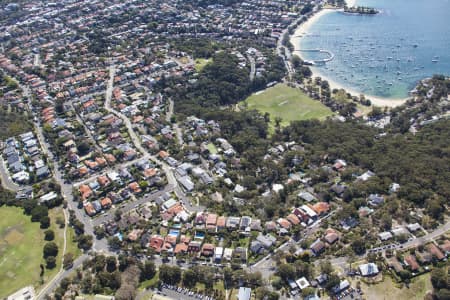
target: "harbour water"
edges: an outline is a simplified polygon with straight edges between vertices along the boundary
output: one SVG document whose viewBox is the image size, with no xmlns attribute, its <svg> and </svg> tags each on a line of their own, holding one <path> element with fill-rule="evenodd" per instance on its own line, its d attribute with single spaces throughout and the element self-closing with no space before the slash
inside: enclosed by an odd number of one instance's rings
<svg viewBox="0 0 450 300">
<path fill-rule="evenodd" d="M 329 51 L 334 55 L 333 60 L 312 69 L 340 85 L 358 92 L 383 98 L 404 98 L 408 96 L 408 92 L 422 79 L 437 74 L 450 75 L 450 0 L 358 0 L 356 4 L 373 7 L 381 11 L 376 15 L 354 15 L 336 11 L 324 15 L 311 25 L 300 40 L 300 49 L 321 49 Z M 302 52 L 301 56 L 308 60 L 317 60 L 329 57 L 329 53 L 319 52 Z"/>
</svg>

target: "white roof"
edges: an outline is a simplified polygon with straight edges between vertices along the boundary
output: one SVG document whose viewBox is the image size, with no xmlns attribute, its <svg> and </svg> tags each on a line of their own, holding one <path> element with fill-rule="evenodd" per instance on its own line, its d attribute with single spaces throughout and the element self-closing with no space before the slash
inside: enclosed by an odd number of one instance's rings
<svg viewBox="0 0 450 300">
<path fill-rule="evenodd" d="M 300 289 L 303 289 L 310 286 L 310 284 L 306 278 L 304 277 L 301 278 L 297 280 L 296 279 L 296 283 Z"/>
<path fill-rule="evenodd" d="M 115 181 L 119 180 L 120 178 L 120 176 L 118 172 L 114 171 L 111 171 L 107 173 L 107 176 L 110 180 Z"/>
<path fill-rule="evenodd" d="M 284 189 L 284 186 L 281 184 L 273 184 L 273 187 L 272 188 L 274 192 L 278 192 Z"/>
<path fill-rule="evenodd" d="M 224 251 L 223 257 L 224 255 L 224 257 L 228 257 L 230 258 L 232 257 L 233 249 L 231 248 L 225 248 Z"/>
<path fill-rule="evenodd" d="M 168 209 L 172 207 L 177 204 L 177 201 L 174 199 L 172 198 L 168 200 L 163 203 L 163 206 L 167 209 Z"/>
<path fill-rule="evenodd" d="M 40 197 L 40 200 L 43 201 L 47 201 L 55 199 L 57 196 L 57 194 L 53 191 L 51 192 L 50 192 Z"/>
<path fill-rule="evenodd" d="M 309 207 L 307 205 L 303 205 L 299 208 L 301 209 L 310 217 L 316 217 L 317 215 L 317 213 Z"/>
<path fill-rule="evenodd" d="M 393 237 L 391 233 L 389 232 L 381 232 L 383 233 L 379 233 L 378 236 L 379 236 L 381 240 L 387 240 L 392 238 Z"/>
<path fill-rule="evenodd" d="M 399 227 L 397 228 L 391 230 L 391 232 L 395 235 L 393 236 L 405 235 L 403 234 L 408 234 L 408 233 L 405 229 L 404 227 Z"/>
<path fill-rule="evenodd" d="M 218 256 L 222 256 L 224 251 L 224 248 L 222 247 L 216 247 L 215 250 L 215 255 Z"/>
<path fill-rule="evenodd" d="M 412 223 L 414 224 L 408 224 L 407 226 L 408 230 L 413 231 L 419 230 L 421 228 L 420 224 L 416 223 Z"/>
<path fill-rule="evenodd" d="M 377 265 L 373 263 L 369 263 L 365 264 L 359 265 L 359 269 L 360 271 L 362 276 L 369 276 L 378 274 L 379 272 Z"/>
<path fill-rule="evenodd" d="M 238 296 L 238 300 L 250 300 L 251 296 L 251 289 L 249 288 L 244 287 L 240 287 L 239 290 Z"/>
</svg>

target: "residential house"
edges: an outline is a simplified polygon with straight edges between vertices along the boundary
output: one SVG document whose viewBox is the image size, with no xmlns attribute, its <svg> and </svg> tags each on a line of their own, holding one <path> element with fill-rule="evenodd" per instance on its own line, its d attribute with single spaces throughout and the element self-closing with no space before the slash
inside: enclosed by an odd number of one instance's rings
<svg viewBox="0 0 450 300">
<path fill-rule="evenodd" d="M 202 248 L 201 253 L 202 256 L 208 257 L 212 257 L 214 254 L 215 246 L 213 244 L 205 243 Z"/>
<path fill-rule="evenodd" d="M 218 217 L 217 215 L 212 213 L 208 213 L 208 215 L 206 219 L 206 226 L 207 230 L 211 232 L 215 232 L 216 230 L 216 225 Z"/>
<path fill-rule="evenodd" d="M 192 253 L 194 252 L 196 253 L 200 251 L 201 247 L 201 242 L 195 241 L 191 241 L 188 245 L 188 252 Z"/>
<path fill-rule="evenodd" d="M 368 264 L 363 264 L 358 266 L 361 276 L 365 277 L 376 276 L 379 272 L 378 266 L 374 263 L 366 263 Z"/>
<path fill-rule="evenodd" d="M 445 256 L 442 252 L 434 243 L 429 243 L 426 248 L 428 252 L 432 254 L 434 259 L 441 261 L 439 260 L 443 260 L 445 257 Z"/>
<path fill-rule="evenodd" d="M 311 244 L 310 249 L 315 256 L 317 256 L 321 254 L 324 250 L 325 248 L 325 244 L 319 239 L 318 239 L 313 243 Z"/>
<path fill-rule="evenodd" d="M 156 251 L 154 252 L 160 253 L 164 244 L 164 240 L 161 236 L 157 235 L 153 235 L 151 238 L 148 246 L 154 249 Z"/>
<path fill-rule="evenodd" d="M 404 257 L 404 262 L 407 267 L 413 272 L 414 272 L 418 271 L 420 267 L 414 255 L 409 254 Z"/>
</svg>

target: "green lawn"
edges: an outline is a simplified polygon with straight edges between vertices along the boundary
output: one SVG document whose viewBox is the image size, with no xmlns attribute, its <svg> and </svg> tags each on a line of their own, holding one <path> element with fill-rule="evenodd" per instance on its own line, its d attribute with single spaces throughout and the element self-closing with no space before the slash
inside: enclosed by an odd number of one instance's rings
<svg viewBox="0 0 450 300">
<path fill-rule="evenodd" d="M 321 103 L 310 98 L 298 89 L 289 87 L 285 84 L 279 84 L 275 86 L 258 93 L 252 95 L 244 101 L 248 109 L 256 109 L 263 113 L 268 112 L 270 115 L 272 127 L 277 116 L 282 118 L 281 126 L 289 125 L 290 121 L 299 120 L 316 119 L 324 119 L 332 114 L 331 110 Z"/>
<path fill-rule="evenodd" d="M 208 63 L 212 61 L 212 59 L 207 59 L 199 58 L 195 60 L 195 68 L 196 72 L 200 72 Z"/>
<path fill-rule="evenodd" d="M 212 143 L 208 143 L 210 144 L 207 144 L 207 147 L 208 149 L 211 154 L 217 154 L 217 150 L 216 146 Z"/>
<path fill-rule="evenodd" d="M 2 206 L 0 209 L 1 220 L 0 218 L 0 298 L 3 298 L 23 287 L 31 284 L 35 286 L 39 285 L 40 264 L 44 262 L 42 255 L 44 241 L 43 236 L 43 232 L 39 227 L 39 223 L 32 223 L 29 216 L 25 216 L 20 208 Z"/>
</svg>

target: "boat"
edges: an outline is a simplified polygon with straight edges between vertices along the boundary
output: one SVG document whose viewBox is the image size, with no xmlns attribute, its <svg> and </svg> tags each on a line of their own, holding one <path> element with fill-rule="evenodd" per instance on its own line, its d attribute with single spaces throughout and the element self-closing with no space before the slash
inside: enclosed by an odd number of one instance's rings
<svg viewBox="0 0 450 300">
<path fill-rule="evenodd" d="M 389 60 L 392 60 L 394 58 L 390 56 L 386 58 Z"/>
<path fill-rule="evenodd" d="M 433 59 L 432 62 L 434 63 L 436 63 L 440 60 L 436 59 Z"/>
</svg>

